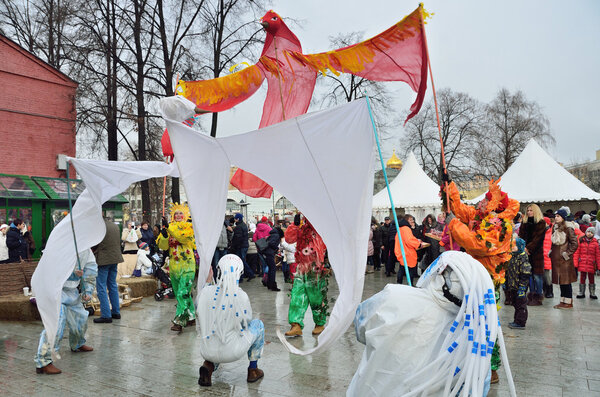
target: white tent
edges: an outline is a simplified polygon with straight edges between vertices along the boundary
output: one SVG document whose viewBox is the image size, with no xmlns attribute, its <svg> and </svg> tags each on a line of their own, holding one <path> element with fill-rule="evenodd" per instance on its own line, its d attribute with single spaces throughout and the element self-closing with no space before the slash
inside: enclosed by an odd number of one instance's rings
<svg viewBox="0 0 600 397">
<path fill-rule="evenodd" d="M 531 139 L 517 159 L 502 176 L 500 184 L 503 191 L 507 192 L 508 196 L 524 203 L 560 202 L 556 205 L 561 205 L 566 202 L 579 201 L 590 201 L 597 200 L 600 204 L 600 194 L 593 191 L 559 164 L 532 139 Z M 480 201 L 484 194 L 470 201 L 474 203 Z"/>
<path fill-rule="evenodd" d="M 441 200 L 439 194 L 440 186 L 428 177 L 419 164 L 413 152 L 411 152 L 402 169 L 395 179 L 390 183 L 390 187 L 395 207 L 404 209 L 406 213 L 414 216 L 419 224 L 428 213 L 436 214 L 441 211 Z M 373 212 L 378 219 L 388 215 L 391 208 L 387 187 L 373 196 Z"/>
</svg>

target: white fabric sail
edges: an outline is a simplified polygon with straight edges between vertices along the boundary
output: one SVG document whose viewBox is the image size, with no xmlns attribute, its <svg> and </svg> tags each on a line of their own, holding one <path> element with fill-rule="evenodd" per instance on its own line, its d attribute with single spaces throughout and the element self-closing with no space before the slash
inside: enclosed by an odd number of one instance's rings
<svg viewBox="0 0 600 397">
<path fill-rule="evenodd" d="M 144 179 L 166 175 L 180 176 L 185 187 L 192 216 L 200 262 L 199 281 L 201 287 L 207 277 L 225 212 L 230 165 L 236 165 L 258 176 L 275 187 L 295 204 L 317 229 L 326 244 L 340 293 L 332 310 L 328 326 L 320 336 L 318 347 L 305 351 L 298 350 L 282 338 L 283 342 L 292 353 L 307 354 L 326 348 L 340 336 L 352 322 L 355 310 L 362 296 L 371 210 L 374 159 L 373 150 L 374 137 L 366 100 L 362 99 L 332 109 L 308 114 L 256 131 L 230 137 L 216 139 L 202 134 L 174 120 L 166 120 L 178 170 L 164 163 L 91 161 L 71 159 L 87 186 L 72 209 L 79 251 L 100 243 L 105 232 L 101 216 L 101 203 L 125 190 L 130 184 Z M 49 337 L 53 338 L 56 332 L 62 286 L 73 267 L 75 252 L 68 216 L 51 233 L 43 256 L 34 275 L 32 283 L 37 295 L 39 309 Z M 286 152 L 285 160 L 270 160 L 262 154 Z"/>
</svg>

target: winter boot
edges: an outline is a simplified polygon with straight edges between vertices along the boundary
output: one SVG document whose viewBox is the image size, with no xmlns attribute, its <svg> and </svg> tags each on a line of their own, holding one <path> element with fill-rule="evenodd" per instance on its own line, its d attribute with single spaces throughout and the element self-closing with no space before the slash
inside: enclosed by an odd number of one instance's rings
<svg viewBox="0 0 600 397">
<path fill-rule="evenodd" d="M 594 300 L 598 299 L 598 298 L 595 293 L 595 284 L 589 284 L 589 286 L 590 298 Z"/>
<path fill-rule="evenodd" d="M 581 299 L 585 298 L 585 284 L 580 283 L 579 286 L 579 293 L 576 297 L 577 299 Z"/>
<path fill-rule="evenodd" d="M 247 382 L 250 383 L 256 382 L 258 380 L 264 377 L 264 373 L 261 369 L 255 368 L 248 368 Z"/>
<path fill-rule="evenodd" d="M 312 332 L 313 335 L 319 335 L 323 332 L 324 328 L 324 325 L 316 325 Z"/>
<path fill-rule="evenodd" d="M 565 298 L 564 303 L 563 309 L 572 309 L 573 307 L 573 299 L 571 298 Z"/>
<path fill-rule="evenodd" d="M 212 381 L 211 377 L 214 370 L 215 370 L 215 366 L 212 362 L 205 360 L 203 364 L 200 368 L 199 371 L 199 375 L 198 384 L 202 386 L 210 386 L 212 385 Z"/>
<path fill-rule="evenodd" d="M 491 378 L 490 383 L 493 384 L 499 383 L 499 377 L 496 370 L 491 370 Z"/>
<path fill-rule="evenodd" d="M 555 309 L 559 309 L 563 307 L 564 306 L 564 302 L 565 298 L 563 297 L 560 298 L 560 302 L 559 304 L 554 306 Z"/>
<path fill-rule="evenodd" d="M 554 298 L 553 290 L 553 286 L 554 285 L 550 284 L 546 286 L 546 290 L 545 297 L 550 299 L 553 298 Z"/>
<path fill-rule="evenodd" d="M 291 329 L 287 332 L 285 334 L 286 337 L 294 337 L 301 336 L 302 334 L 302 329 L 298 323 L 292 323 L 291 325 Z"/>
</svg>

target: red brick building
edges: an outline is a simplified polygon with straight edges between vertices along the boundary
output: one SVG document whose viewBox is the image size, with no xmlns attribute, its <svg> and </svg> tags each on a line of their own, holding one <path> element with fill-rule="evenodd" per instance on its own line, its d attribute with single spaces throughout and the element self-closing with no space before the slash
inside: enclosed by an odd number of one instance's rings
<svg viewBox="0 0 600 397">
<path fill-rule="evenodd" d="M 35 56 L 4 36 L 0 35 L 0 173 L 48 177 L 65 177 L 65 171 L 57 168 L 57 155 L 62 154 L 75 157 L 76 152 L 76 115 L 75 98 L 77 83 L 45 62 Z"/>
</svg>

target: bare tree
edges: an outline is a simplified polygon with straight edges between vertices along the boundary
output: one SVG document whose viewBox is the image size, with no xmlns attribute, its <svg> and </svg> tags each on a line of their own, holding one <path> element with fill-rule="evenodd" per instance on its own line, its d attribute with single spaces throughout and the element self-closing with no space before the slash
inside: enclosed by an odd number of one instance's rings
<svg viewBox="0 0 600 397">
<path fill-rule="evenodd" d="M 68 22 L 75 14 L 75 9 L 72 1 L 60 0 L 0 0 L 0 31 L 37 56 L 44 60 L 57 69 L 62 71 L 65 62 L 64 55 L 67 51 L 65 47 L 65 37 L 68 33 L 72 34 L 73 30 L 69 28 Z"/>
<path fill-rule="evenodd" d="M 449 89 L 444 89 L 437 92 L 439 107 L 441 129 L 447 167 L 452 178 L 458 181 L 470 178 L 473 174 L 473 157 L 478 155 L 477 143 L 481 121 L 483 116 L 481 103 L 466 94 L 455 92 Z M 441 183 L 443 168 L 440 142 L 434 105 L 431 100 L 425 104 L 417 115 L 408 121 L 403 146 L 406 153 L 413 151 L 429 176 L 433 179 Z"/>
<path fill-rule="evenodd" d="M 190 50 L 183 45 L 187 42 L 191 45 L 191 40 L 203 31 L 197 19 L 204 5 L 204 0 L 177 0 L 167 5 L 163 0 L 157 0 L 156 7 L 157 13 L 154 19 L 155 30 L 157 36 L 158 53 L 161 63 L 155 63 L 156 76 L 150 76 L 162 89 L 165 96 L 172 96 L 174 92 L 173 85 L 175 74 L 179 68 L 180 61 L 186 57 L 189 61 L 193 56 Z M 173 178 L 171 185 L 171 199 L 175 202 L 180 202 L 179 178 Z M 172 25 L 169 21 L 174 14 L 176 18 L 176 23 Z"/>
<path fill-rule="evenodd" d="M 502 175 L 516 159 L 531 138 L 544 146 L 554 145 L 555 141 L 549 127 L 549 121 L 543 113 L 541 108 L 536 102 L 528 100 L 522 92 L 518 91 L 513 94 L 506 88 L 502 88 L 491 102 L 485 107 L 485 122 L 480 144 L 485 150 L 478 156 L 480 168 L 485 171 L 487 177 L 497 177 Z"/>
<path fill-rule="evenodd" d="M 215 0 L 207 2 L 202 14 L 202 18 L 208 29 L 208 33 L 205 38 L 210 46 L 209 55 L 213 62 L 204 68 L 208 70 L 211 78 L 217 78 L 227 68 L 238 62 L 240 57 L 244 55 L 259 60 L 252 52 L 260 42 L 257 38 L 262 33 L 262 29 L 256 22 L 257 18 L 255 13 L 263 2 L 262 0 Z M 212 113 L 211 137 L 217 136 L 218 113 Z M 242 19 L 246 15 L 252 15 L 252 18 Z"/>
</svg>

